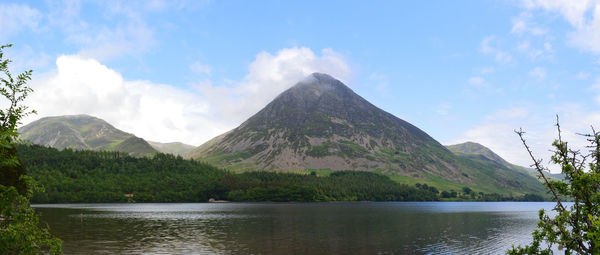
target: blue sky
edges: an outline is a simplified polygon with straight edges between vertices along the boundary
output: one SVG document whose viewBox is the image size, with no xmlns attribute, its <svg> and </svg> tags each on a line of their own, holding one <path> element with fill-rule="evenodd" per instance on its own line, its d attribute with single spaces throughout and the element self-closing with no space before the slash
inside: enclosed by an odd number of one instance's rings
<svg viewBox="0 0 600 255">
<path fill-rule="evenodd" d="M 359 94 L 379 107 L 421 128 L 443 144 L 473 141 L 486 145 L 511 162 L 527 165 L 528 160 L 513 130 L 523 127 L 535 149 L 544 157 L 555 134 L 553 127 L 555 113 L 560 115 L 568 138 L 576 139 L 575 132 L 587 132 L 589 125 L 600 125 L 600 1 L 535 0 L 457 1 L 191 1 L 5 1 L 0 2 L 0 44 L 13 43 L 14 47 L 6 51 L 9 58 L 14 59 L 13 70 L 35 69 L 31 85 L 36 91 L 28 102 L 40 113 L 24 122 L 45 116 L 86 113 L 105 119 L 117 127 L 147 139 L 164 142 L 179 141 L 197 145 L 238 125 L 303 76 L 315 71 L 329 73 L 342 80 Z"/>
</svg>

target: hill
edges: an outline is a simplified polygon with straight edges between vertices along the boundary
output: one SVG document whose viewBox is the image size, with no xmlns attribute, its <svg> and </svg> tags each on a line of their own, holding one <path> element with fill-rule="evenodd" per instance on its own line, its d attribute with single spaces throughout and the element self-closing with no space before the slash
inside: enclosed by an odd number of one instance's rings
<svg viewBox="0 0 600 255">
<path fill-rule="evenodd" d="M 45 117 L 19 128 L 20 138 L 35 144 L 47 146 L 59 149 L 71 148 L 79 150 L 114 151 L 124 152 L 137 157 L 150 155 L 158 152 L 143 139 L 118 129 L 101 119 L 87 115 L 69 115 L 67 116 Z"/>
<path fill-rule="evenodd" d="M 449 150 L 458 155 L 477 155 L 483 158 L 496 163 L 502 165 L 509 167 L 512 167 L 513 165 L 509 163 L 498 155 L 488 148 L 480 144 L 472 142 L 467 142 L 459 144 L 446 146 Z"/>
<path fill-rule="evenodd" d="M 447 148 L 458 156 L 463 157 L 469 158 L 473 159 L 478 158 L 482 160 L 485 160 L 499 164 L 509 169 L 525 173 L 536 178 L 537 178 L 537 171 L 531 168 L 528 168 L 516 165 L 510 163 L 505 160 L 488 148 L 480 144 L 472 142 L 467 142 L 459 144 L 446 146 Z M 545 175 L 556 179 L 563 179 L 565 175 L 561 174 L 557 174 L 546 172 Z"/>
<path fill-rule="evenodd" d="M 165 153 L 176 155 L 182 155 L 189 151 L 190 151 L 196 147 L 191 145 L 190 145 L 179 142 L 164 143 L 149 141 L 147 142 L 156 150 L 160 152 Z"/>
</svg>

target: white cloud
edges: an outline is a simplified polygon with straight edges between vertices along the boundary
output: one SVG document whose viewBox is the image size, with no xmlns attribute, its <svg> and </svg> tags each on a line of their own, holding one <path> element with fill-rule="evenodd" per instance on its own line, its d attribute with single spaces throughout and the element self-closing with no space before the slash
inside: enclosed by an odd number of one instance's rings
<svg viewBox="0 0 600 255">
<path fill-rule="evenodd" d="M 594 84 L 592 84 L 591 89 L 593 91 L 597 93 L 596 97 L 595 98 L 597 103 L 600 105 L 600 77 L 597 77 L 595 80 Z"/>
<path fill-rule="evenodd" d="M 484 78 L 480 77 L 472 77 L 468 79 L 468 82 L 469 84 L 479 88 L 486 87 L 490 85 L 486 82 Z"/>
<path fill-rule="evenodd" d="M 526 133 L 525 137 L 536 158 L 544 160 L 544 164 L 548 166 L 554 171 L 560 171 L 558 167 L 553 165 L 548 165 L 552 148 L 551 144 L 557 137 L 555 114 L 559 114 L 563 140 L 568 141 L 570 146 L 575 149 L 585 150 L 584 146 L 587 145 L 585 139 L 576 133 L 590 133 L 590 124 L 596 127 L 600 126 L 600 112 L 588 112 L 578 104 L 562 103 L 558 108 L 543 108 L 538 106 L 528 105 L 500 110 L 487 116 L 479 125 L 465 132 L 457 139 L 451 140 L 448 144 L 462 143 L 468 141 L 477 142 L 491 149 L 509 162 L 523 166 L 529 166 L 532 162 L 519 138 L 513 131 L 522 128 Z"/>
<path fill-rule="evenodd" d="M 47 15 L 48 21 L 48 26 L 52 29 L 61 30 L 68 34 L 85 33 L 87 29 L 91 26 L 83 20 L 80 15 L 81 9 L 81 1 L 48 1 L 48 11 Z"/>
<path fill-rule="evenodd" d="M 532 14 L 528 12 L 523 12 L 518 16 L 513 18 L 512 23 L 513 25 L 511 29 L 511 33 L 521 34 L 526 33 L 536 36 L 540 36 L 546 34 L 547 30 L 538 26 L 533 22 L 531 21 L 532 17 Z"/>
<path fill-rule="evenodd" d="M 465 90 L 469 93 L 482 94 L 480 93 L 491 94 L 503 93 L 503 89 L 501 88 L 496 87 L 492 85 L 484 78 L 480 76 L 474 76 L 472 77 L 471 77 L 467 80 L 468 86 Z"/>
<path fill-rule="evenodd" d="M 35 70 L 45 67 L 51 63 L 52 59 L 49 55 L 43 52 L 36 52 L 31 46 L 27 45 L 16 45 L 12 47 L 5 49 L 7 58 L 13 60 L 11 66 L 11 70 L 16 73 L 31 69 Z"/>
<path fill-rule="evenodd" d="M 126 80 L 117 72 L 93 59 L 79 56 L 60 56 L 56 62 L 57 70 L 41 75 L 36 75 L 30 83 L 35 92 L 30 95 L 26 104 L 37 110 L 40 114 L 27 118 L 24 123 L 46 116 L 73 114 L 88 114 L 104 119 L 118 128 L 149 140 L 165 142 L 180 141 L 196 145 L 233 128 L 259 110 L 280 93 L 313 72 L 325 72 L 345 81 L 350 78 L 350 69 L 342 56 L 330 49 L 324 49 L 319 57 L 307 48 L 290 48 L 281 50 L 274 55 L 266 52 L 259 53 L 249 67 L 249 72 L 242 81 L 234 82 L 232 86 L 214 86 L 210 80 L 205 80 L 196 84 L 197 90 L 179 88 L 166 84 L 158 84 L 148 81 Z"/>
<path fill-rule="evenodd" d="M 313 72 L 320 72 L 327 73 L 346 83 L 350 77 L 350 69 L 343 56 L 330 49 L 322 49 L 321 56 L 317 56 L 311 49 L 303 47 L 281 49 L 274 55 L 267 52 L 262 52 L 256 55 L 256 59 L 249 67 L 249 72 L 242 81 L 236 83 L 234 87 L 197 85 L 197 89 L 210 101 L 210 105 L 217 108 L 213 110 L 217 116 L 227 116 L 224 121 L 228 122 L 231 127 L 239 124 L 262 108 L 279 94 Z"/>
<path fill-rule="evenodd" d="M 155 43 L 153 30 L 147 26 L 145 22 L 139 19 L 129 20 L 126 24 L 113 27 L 105 27 L 99 28 L 92 33 L 75 33 L 70 35 L 68 40 L 80 45 L 83 48 L 79 51 L 78 55 L 92 58 L 100 60 L 106 60 L 125 55 L 133 55 L 145 52 L 151 48 Z"/>
<path fill-rule="evenodd" d="M 503 64 L 507 64 L 513 62 L 513 58 L 511 54 L 507 52 L 502 50 L 499 48 L 492 45 L 492 43 L 497 39 L 493 36 L 486 36 L 482 41 L 480 45 L 480 50 L 482 53 L 494 56 L 494 60 L 499 63 Z"/>
<path fill-rule="evenodd" d="M 32 30 L 36 30 L 40 22 L 43 17 L 41 13 L 36 9 L 30 7 L 26 5 L 10 4 L 0 4 L 0 39 L 6 39 L 8 36 L 18 32 L 26 28 Z"/>
<path fill-rule="evenodd" d="M 549 59 L 553 57 L 552 52 L 553 54 L 552 46 L 553 45 L 547 42 L 543 43 L 540 48 L 538 48 L 531 46 L 530 40 L 526 40 L 521 42 L 517 45 L 517 50 L 522 53 L 523 53 L 527 56 L 532 60 L 535 60 L 539 58 Z"/>
<path fill-rule="evenodd" d="M 134 3 L 127 1 L 108 1 L 90 2 L 88 8 L 94 8 L 107 22 L 98 22 L 94 20 L 90 20 L 89 16 L 82 13 L 82 1 L 72 0 L 70 1 L 48 1 L 47 23 L 43 29 L 50 30 L 54 33 L 62 33 L 65 43 L 76 46 L 79 50 L 77 55 L 92 58 L 103 61 L 126 56 L 135 56 L 146 52 L 155 45 L 154 31 L 147 23 L 144 16 L 146 10 L 155 5 Z"/>
<path fill-rule="evenodd" d="M 492 67 L 483 67 L 478 69 L 481 74 L 483 75 L 492 73 L 496 70 Z"/>
<path fill-rule="evenodd" d="M 587 79 L 590 75 L 589 73 L 584 71 L 580 71 L 575 77 L 576 79 L 583 80 Z"/>
<path fill-rule="evenodd" d="M 568 34 L 568 41 L 576 47 L 586 51 L 592 52 L 596 54 L 600 54 L 600 0 L 582 0 L 578 1 L 570 0 L 524 0 L 523 3 L 527 9 L 542 9 L 547 11 L 560 13 L 563 17 L 563 18 L 575 29 Z"/>
<path fill-rule="evenodd" d="M 438 114 L 444 116 L 448 115 L 452 107 L 452 105 L 448 103 L 443 103 L 439 105 L 438 105 L 437 109 L 434 111 Z"/>
<path fill-rule="evenodd" d="M 547 74 L 547 72 L 545 68 L 541 67 L 536 67 L 530 71 L 529 74 L 531 76 L 537 80 L 540 81 L 545 79 Z"/>
<path fill-rule="evenodd" d="M 210 75 L 212 71 L 212 69 L 210 65 L 203 64 L 199 62 L 195 61 L 197 62 L 192 63 L 189 68 L 194 72 L 204 74 Z"/>
<path fill-rule="evenodd" d="M 38 111 L 39 115 L 30 117 L 27 121 L 46 116 L 74 114 L 89 114 L 103 119 L 123 130 L 151 140 L 168 141 L 182 141 L 194 143 L 210 138 L 211 134 L 220 132 L 224 127 L 204 116 L 209 107 L 198 96 L 181 89 L 162 84 L 157 84 L 146 81 L 127 81 L 118 73 L 95 60 L 76 56 L 61 56 L 56 60 L 57 70 L 34 78 L 30 83 L 35 92 L 30 95 L 27 104 Z"/>
<path fill-rule="evenodd" d="M 212 3 L 212 0 L 155 0 L 151 0 L 143 7 L 152 11 L 163 11 L 171 9 L 184 9 L 188 11 L 193 11 L 204 7 Z M 138 3 L 134 1 L 134 3 Z"/>
</svg>

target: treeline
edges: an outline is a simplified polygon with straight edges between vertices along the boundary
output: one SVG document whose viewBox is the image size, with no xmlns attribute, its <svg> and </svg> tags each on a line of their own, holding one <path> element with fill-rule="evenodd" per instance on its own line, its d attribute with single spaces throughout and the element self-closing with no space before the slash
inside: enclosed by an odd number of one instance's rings
<svg viewBox="0 0 600 255">
<path fill-rule="evenodd" d="M 46 193 L 36 193 L 32 199 L 32 203 L 72 203 L 121 202 L 204 202 L 211 198 L 235 201 L 421 201 L 439 200 L 438 190 L 419 188 L 397 183 L 382 175 L 366 172 L 344 171 L 336 172 L 326 177 L 312 175 L 266 172 L 253 172 L 234 174 L 199 161 L 188 160 L 168 154 L 157 154 L 150 158 L 137 158 L 118 152 L 79 151 L 67 149 L 61 151 L 51 148 L 34 145 L 19 145 L 18 153 L 26 168 L 29 175 L 45 187 Z"/>
<path fill-rule="evenodd" d="M 440 198 L 443 200 L 473 201 L 522 201 L 526 202 L 539 201 L 548 201 L 544 197 L 537 194 L 533 194 L 529 193 L 523 195 L 517 196 L 496 193 L 492 193 L 476 192 L 467 187 L 463 187 L 462 192 L 458 192 L 454 190 L 446 191 L 442 191 L 440 194 Z M 427 188 L 427 184 L 416 184 L 417 187 L 423 187 Z"/>
<path fill-rule="evenodd" d="M 20 145 L 18 149 L 18 154 L 25 166 L 29 175 L 46 188 L 46 192 L 34 194 L 33 203 L 126 202 L 131 199 L 141 202 L 195 202 L 206 201 L 210 198 L 224 198 L 227 190 L 220 182 L 227 173 L 203 162 L 191 161 L 168 154 L 158 154 L 150 158 L 137 158 L 118 152 L 79 151 L 67 149 L 61 151 L 51 148 L 34 145 Z M 128 198 L 123 194 L 133 194 L 133 198 Z"/>
<path fill-rule="evenodd" d="M 353 171 L 337 171 L 326 177 L 321 177 L 314 175 L 307 175 L 267 172 L 249 172 L 227 177 L 223 183 L 232 190 L 228 195 L 229 199 L 236 201 L 353 201 L 434 201 L 439 199 L 438 193 L 397 183 L 382 175 L 367 172 Z M 287 199 L 294 196 L 300 199 Z"/>
</svg>

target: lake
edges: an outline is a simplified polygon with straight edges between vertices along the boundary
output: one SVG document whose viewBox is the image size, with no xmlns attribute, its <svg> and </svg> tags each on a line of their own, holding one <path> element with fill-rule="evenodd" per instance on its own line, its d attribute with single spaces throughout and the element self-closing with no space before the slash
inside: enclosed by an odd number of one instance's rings
<svg viewBox="0 0 600 255">
<path fill-rule="evenodd" d="M 554 203 L 548 202 L 338 202 L 334 203 L 192 203 L 170 204 L 76 204 L 32 205 L 41 214 L 41 221 L 49 224 L 52 233 L 62 239 L 64 254 L 291 254 L 503 254 L 513 244 L 527 244 L 531 239 L 531 232 L 536 228 L 538 209 L 552 210 Z"/>
</svg>

